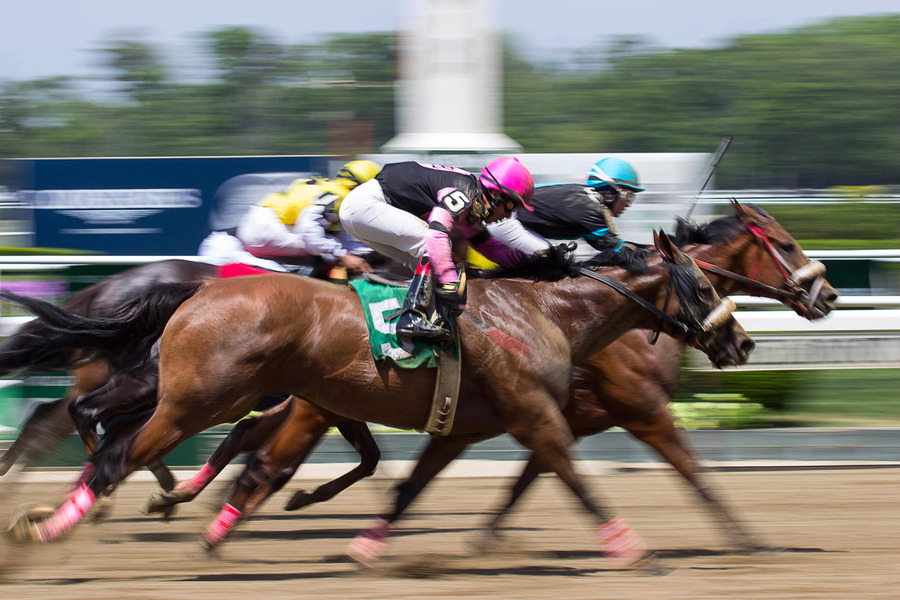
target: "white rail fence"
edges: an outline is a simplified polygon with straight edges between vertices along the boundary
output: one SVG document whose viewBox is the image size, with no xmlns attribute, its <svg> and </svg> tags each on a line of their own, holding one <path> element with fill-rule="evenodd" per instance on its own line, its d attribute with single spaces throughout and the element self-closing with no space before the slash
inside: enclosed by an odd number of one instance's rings
<svg viewBox="0 0 900 600">
<path fill-rule="evenodd" d="M 773 300 L 743 296 L 733 298 L 738 307 L 735 317 L 757 342 L 757 348 L 745 369 L 828 368 L 900 367 L 900 295 L 855 295 L 839 297 L 832 315 L 816 321 L 806 321 Z M 27 272 L 60 269 L 71 266 L 98 265 L 136 265 L 173 258 L 200 261 L 196 256 L 55 256 L 0 256 L 0 289 L 6 279 Z M 868 260 L 900 262 L 900 249 L 893 250 L 808 251 L 809 258 L 835 260 Z M 0 337 L 8 336 L 31 318 L 27 316 L 0 316 Z M 692 361 L 693 368 L 704 369 L 708 366 L 698 357 Z"/>
</svg>

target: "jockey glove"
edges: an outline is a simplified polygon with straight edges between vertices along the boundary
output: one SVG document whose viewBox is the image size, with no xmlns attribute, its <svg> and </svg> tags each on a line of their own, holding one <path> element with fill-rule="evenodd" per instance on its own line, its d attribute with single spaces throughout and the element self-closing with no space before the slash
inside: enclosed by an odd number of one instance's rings
<svg viewBox="0 0 900 600">
<path fill-rule="evenodd" d="M 437 296 L 440 303 L 451 311 L 454 315 L 458 315 L 465 309 L 466 299 L 466 283 L 464 273 L 458 282 L 443 283 L 436 286 L 434 291 Z"/>
</svg>

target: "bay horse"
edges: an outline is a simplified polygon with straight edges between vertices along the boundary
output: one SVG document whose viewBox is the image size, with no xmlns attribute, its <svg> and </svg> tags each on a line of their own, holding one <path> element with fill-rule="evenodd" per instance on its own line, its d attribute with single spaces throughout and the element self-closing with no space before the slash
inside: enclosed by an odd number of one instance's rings
<svg viewBox="0 0 900 600">
<path fill-rule="evenodd" d="M 81 347 L 99 348 L 113 356 L 139 339 L 149 348 L 161 331 L 159 397 L 157 410 L 132 438 L 106 435 L 95 451 L 97 470 L 50 518 L 36 523 L 24 516 L 14 527 L 21 539 L 49 541 L 74 527 L 102 489 L 119 481 L 138 467 L 158 460 L 185 439 L 213 425 L 241 417 L 265 394 L 293 394 L 345 417 L 406 429 L 421 428 L 428 414 L 434 381 L 433 370 L 403 370 L 373 361 L 361 305 L 352 290 L 315 280 L 264 275 L 160 287 L 149 296 L 123 308 L 121 318 L 79 319 L 35 299 L 26 305 L 60 332 L 69 332 Z M 591 498 L 575 471 L 568 453 L 573 439 L 559 408 L 567 397 L 572 362 L 579 363 L 631 328 L 657 328 L 698 345 L 714 358 L 727 351 L 735 364 L 744 361 L 751 343 L 694 263 L 662 233 L 655 236 L 659 252 L 649 259 L 647 272 L 636 276 L 613 267 L 607 275 L 656 308 L 656 314 L 592 279 L 599 274 L 570 265 L 546 281 L 506 280 L 472 280 L 467 311 L 458 319 L 463 367 L 462 389 L 452 439 L 475 441 L 507 431 L 553 469 L 602 525 L 604 536 L 620 541 L 609 548 L 613 557 L 633 563 L 646 557 L 634 535 Z"/>
<path fill-rule="evenodd" d="M 74 431 L 78 431 L 89 457 L 99 440 L 97 425 L 108 425 L 112 417 L 151 406 L 156 403 L 158 363 L 150 360 L 139 369 L 126 372 L 117 371 L 108 360 L 82 357 L 83 349 L 48 343 L 48 330 L 39 319 L 24 325 L 0 345 L 0 375 L 71 370 L 73 383 L 61 398 L 37 405 L 25 421 L 19 434 L 0 459 L 0 476 L 5 475 L 20 459 L 32 465 L 55 448 Z M 159 284 L 199 281 L 221 277 L 221 267 L 198 261 L 169 259 L 130 268 L 74 293 L 63 305 L 70 313 L 88 317 L 103 317 L 127 301 L 145 294 Z M 360 449 L 362 463 L 336 483 L 325 485 L 308 496 L 313 501 L 323 501 L 358 479 L 372 474 L 381 454 L 368 429 L 337 415 L 305 405 L 303 417 L 294 412 L 294 418 L 303 418 L 305 426 L 311 432 L 337 427 L 352 445 Z M 198 491 L 196 479 L 212 480 L 211 469 L 221 470 L 240 452 L 257 449 L 273 431 L 287 411 L 265 411 L 265 419 L 242 419 L 208 460 L 208 467 L 192 480 L 184 483 L 183 489 Z M 165 492 L 175 489 L 175 478 L 165 465 L 159 462 L 149 466 Z M 169 516 L 173 510 L 167 508 L 157 511 Z M 384 259 L 378 257 L 377 265 L 388 266 Z M 86 463 L 86 476 L 90 475 L 90 463 Z"/>
<path fill-rule="evenodd" d="M 764 549 L 739 523 L 704 480 L 696 454 L 676 427 L 668 406 L 676 392 L 684 343 L 663 335 L 655 346 L 640 331 L 630 331 L 606 348 L 589 357 L 576 372 L 563 414 L 576 438 L 597 433 L 618 425 L 658 452 L 690 483 L 728 532 L 732 542 L 744 550 Z M 732 202 L 733 214 L 702 225 L 680 220 L 675 241 L 706 270 L 720 295 L 744 292 L 776 299 L 807 319 L 822 318 L 832 310 L 837 293 L 824 279 L 824 266 L 808 260 L 799 244 L 771 216 L 757 208 L 743 205 Z M 304 421 L 287 419 L 261 449 L 251 457 L 228 502 L 246 519 L 261 502 L 283 486 L 309 453 L 308 429 Z M 410 480 L 398 486 L 399 494 L 395 514 L 383 517 L 391 523 L 429 480 L 429 475 L 460 453 L 465 445 L 452 446 L 442 438 L 433 438 Z M 514 487 L 507 505 L 498 512 L 488 528 L 481 544 L 492 542 L 505 515 L 542 469 L 532 458 Z M 154 494 L 149 502 L 161 510 L 171 503 L 186 501 L 194 497 L 177 489 L 171 492 Z M 204 534 L 207 547 L 216 547 L 230 531 L 218 521 Z M 290 511 L 324 498 L 298 491 L 285 507 Z"/>
</svg>

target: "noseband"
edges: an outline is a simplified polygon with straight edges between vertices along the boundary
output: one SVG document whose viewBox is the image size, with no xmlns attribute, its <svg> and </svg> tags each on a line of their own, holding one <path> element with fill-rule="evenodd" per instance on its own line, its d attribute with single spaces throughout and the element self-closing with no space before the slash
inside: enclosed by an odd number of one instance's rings
<svg viewBox="0 0 900 600">
<path fill-rule="evenodd" d="M 814 306 L 825 283 L 825 266 L 819 261 L 812 261 L 794 271 L 770 241 L 767 235 L 767 229 L 751 224 L 745 225 L 754 237 L 757 248 L 757 254 L 748 277 L 743 276 L 700 260 L 695 261 L 700 268 L 741 283 L 748 287 L 747 293 L 752 296 L 759 296 L 761 292 L 765 292 L 785 302 L 805 317 L 809 317 Z M 777 288 L 755 280 L 760 270 L 764 253 L 768 253 L 781 274 L 784 288 Z M 810 280 L 814 280 L 808 293 L 802 286 Z"/>
</svg>

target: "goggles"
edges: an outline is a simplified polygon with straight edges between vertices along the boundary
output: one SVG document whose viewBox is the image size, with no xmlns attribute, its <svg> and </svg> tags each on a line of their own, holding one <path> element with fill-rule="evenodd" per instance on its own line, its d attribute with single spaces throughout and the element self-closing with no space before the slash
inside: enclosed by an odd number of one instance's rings
<svg viewBox="0 0 900 600">
<path fill-rule="evenodd" d="M 635 199 L 636 193 L 617 184 L 615 180 L 600 169 L 599 166 L 595 166 L 587 183 L 598 190 L 601 194 L 611 202 L 618 198 L 622 199 L 626 207 L 629 207 Z M 599 189 L 605 185 L 607 189 Z"/>
<path fill-rule="evenodd" d="M 618 199 L 622 199 L 626 207 L 630 207 L 636 197 L 636 193 L 627 189 L 611 184 L 604 184 L 604 189 L 598 189 L 598 192 L 604 197 L 604 201 L 611 203 Z"/>
</svg>

